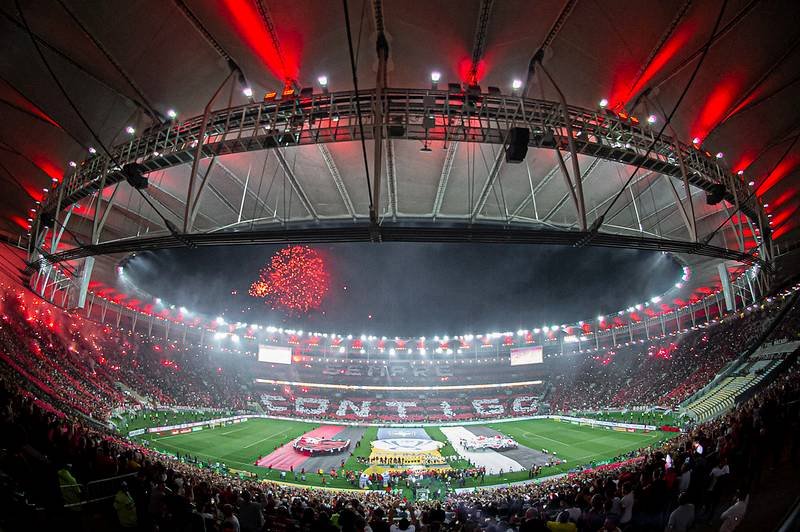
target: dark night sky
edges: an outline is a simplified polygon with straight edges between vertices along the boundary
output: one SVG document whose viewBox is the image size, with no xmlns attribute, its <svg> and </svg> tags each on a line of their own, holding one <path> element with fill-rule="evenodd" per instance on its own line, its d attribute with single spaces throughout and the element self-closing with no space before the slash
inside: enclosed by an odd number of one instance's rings
<svg viewBox="0 0 800 532">
<path fill-rule="evenodd" d="M 331 289 L 320 309 L 300 318 L 287 317 L 246 294 L 249 285 L 279 246 L 249 246 L 169 250 L 141 253 L 127 263 L 126 274 L 137 287 L 167 302 L 212 316 L 221 314 L 228 320 L 329 332 L 384 335 L 451 335 L 531 328 L 577 321 L 629 307 L 668 290 L 681 276 L 680 266 L 664 254 L 629 250 L 512 245 L 368 243 L 312 246 L 324 255 L 331 274 Z"/>
</svg>

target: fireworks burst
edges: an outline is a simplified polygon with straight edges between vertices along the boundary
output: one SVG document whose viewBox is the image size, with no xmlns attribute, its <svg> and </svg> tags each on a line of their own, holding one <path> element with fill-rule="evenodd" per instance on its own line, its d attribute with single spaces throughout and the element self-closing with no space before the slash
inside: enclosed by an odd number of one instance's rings
<svg viewBox="0 0 800 532">
<path fill-rule="evenodd" d="M 269 264 L 260 271 L 259 279 L 250 285 L 249 294 L 254 297 L 264 298 L 266 303 L 274 309 L 280 309 L 294 315 L 299 315 L 318 308 L 329 289 L 329 276 L 323 259 L 318 252 L 306 246 L 295 245 L 287 247 L 274 254 Z"/>
</svg>

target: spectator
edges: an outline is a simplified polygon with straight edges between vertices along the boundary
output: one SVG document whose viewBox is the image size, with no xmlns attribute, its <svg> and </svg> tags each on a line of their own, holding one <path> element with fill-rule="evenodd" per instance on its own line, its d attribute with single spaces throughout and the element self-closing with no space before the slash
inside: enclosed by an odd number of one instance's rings
<svg viewBox="0 0 800 532">
<path fill-rule="evenodd" d="M 127 482 L 123 481 L 115 496 L 113 505 L 117 515 L 120 526 L 125 529 L 133 529 L 137 528 L 138 524 L 135 502 L 128 489 Z"/>
<path fill-rule="evenodd" d="M 577 525 L 574 523 L 569 521 L 569 512 L 565 511 L 561 511 L 558 515 L 555 521 L 548 521 L 547 524 L 548 529 L 552 532 L 577 532 Z"/>
<path fill-rule="evenodd" d="M 746 512 L 749 500 L 749 496 L 745 495 L 740 492 L 737 492 L 734 504 L 722 513 L 720 517 L 722 524 L 720 528 L 720 532 L 731 532 L 737 529 L 743 519 Z"/>
<path fill-rule="evenodd" d="M 730 474 L 730 469 L 726 459 L 723 457 L 720 461 L 720 463 L 713 467 L 709 475 L 711 480 L 708 486 L 708 492 L 714 491 L 718 483 L 725 478 Z"/>
<path fill-rule="evenodd" d="M 222 508 L 222 512 L 224 518 L 222 522 L 221 529 L 224 532 L 240 532 L 240 524 L 238 518 L 234 515 L 233 506 L 230 504 L 225 504 Z"/>
<path fill-rule="evenodd" d="M 612 517 L 607 517 L 600 532 L 622 532 L 618 526 L 616 520 Z"/>
<path fill-rule="evenodd" d="M 583 513 L 579 522 L 579 528 L 582 530 L 589 530 L 594 531 L 598 530 L 602 527 L 605 520 L 605 515 L 603 511 L 603 496 L 596 494 L 592 496 L 589 510 Z"/>
<path fill-rule="evenodd" d="M 630 523 L 633 517 L 634 499 L 633 488 L 630 482 L 623 483 L 623 496 L 620 502 L 622 512 L 620 520 L 620 525 L 626 525 Z"/>
<path fill-rule="evenodd" d="M 63 504 L 68 507 L 72 511 L 81 511 L 78 505 L 81 501 L 81 490 L 80 486 L 75 478 L 72 474 L 72 464 L 65 464 L 57 473 Z"/>
<path fill-rule="evenodd" d="M 415 532 L 415 527 L 406 517 L 402 517 L 396 524 L 392 524 L 390 528 L 390 532 Z"/>
<path fill-rule="evenodd" d="M 682 493 L 684 492 L 688 492 L 690 487 L 691 482 L 692 470 L 690 465 L 687 461 L 681 465 L 681 473 L 678 479 L 678 492 Z"/>
<path fill-rule="evenodd" d="M 548 532 L 549 530 L 546 520 L 543 520 L 538 509 L 534 507 L 527 509 L 524 520 L 520 526 L 520 532 Z"/>
<path fill-rule="evenodd" d="M 694 522 L 695 516 L 695 509 L 693 504 L 689 502 L 689 498 L 687 493 L 684 492 L 680 494 L 678 501 L 678 507 L 670 514 L 666 530 L 668 532 L 686 532 L 690 529 Z"/>
<path fill-rule="evenodd" d="M 239 508 L 239 522 L 243 532 L 256 532 L 260 531 L 264 524 L 264 518 L 262 505 L 258 502 L 252 500 L 252 496 L 250 491 L 246 490 L 242 493 L 242 502 Z"/>
</svg>

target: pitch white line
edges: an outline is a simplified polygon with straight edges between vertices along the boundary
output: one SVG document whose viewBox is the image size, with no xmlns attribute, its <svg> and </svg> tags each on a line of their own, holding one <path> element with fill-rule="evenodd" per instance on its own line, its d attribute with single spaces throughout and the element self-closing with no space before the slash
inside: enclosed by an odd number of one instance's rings
<svg viewBox="0 0 800 532">
<path fill-rule="evenodd" d="M 550 438 L 541 434 L 535 433 L 526 432 L 523 434 L 527 437 L 533 437 L 545 439 L 552 442 L 562 445 L 571 446 L 575 445 L 574 444 L 570 444 L 556 439 Z"/>
<path fill-rule="evenodd" d="M 250 444 L 243 446 L 243 448 L 248 448 L 253 446 L 266 440 L 280 435 L 287 432 L 291 429 L 291 427 L 279 432 L 275 433 L 268 436 L 260 440 L 254 442 Z"/>
<path fill-rule="evenodd" d="M 153 437 L 151 441 L 160 441 L 180 436 L 185 436 L 192 433 L 185 433 L 183 434 L 177 434 L 165 436 L 154 438 Z"/>
<path fill-rule="evenodd" d="M 222 432 L 221 435 L 227 435 L 239 432 L 247 429 L 251 427 L 247 426 L 246 427 L 242 427 L 231 430 L 230 431 Z"/>
<path fill-rule="evenodd" d="M 196 433 L 209 431 L 215 429 L 205 429 L 202 431 L 192 432 L 188 433 L 176 434 L 165 436 L 157 437 L 152 439 L 152 441 L 158 441 L 179 436 L 185 436 L 191 434 L 196 434 Z M 244 430 L 250 427 L 241 427 L 243 428 L 238 428 L 234 430 L 218 433 L 221 435 L 226 435 L 234 433 Z"/>
</svg>

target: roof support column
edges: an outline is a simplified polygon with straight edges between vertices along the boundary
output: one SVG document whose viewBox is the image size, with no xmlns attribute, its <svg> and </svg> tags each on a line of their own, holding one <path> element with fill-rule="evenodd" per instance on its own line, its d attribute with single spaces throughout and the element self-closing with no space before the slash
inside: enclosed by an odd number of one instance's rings
<svg viewBox="0 0 800 532">
<path fill-rule="evenodd" d="M 190 207 L 189 212 L 189 221 L 188 228 L 190 232 L 194 225 L 199 210 L 200 200 L 203 194 L 205 187 L 210 182 L 211 172 L 214 166 L 216 160 L 216 156 L 212 156 L 206 169 L 205 173 Z M 224 199 L 224 197 L 220 199 Z"/>
<path fill-rule="evenodd" d="M 354 221 L 356 218 L 356 213 L 350 197 L 337 166 L 329 150 L 325 144 L 318 144 L 318 148 L 326 165 L 348 213 Z"/>
<path fill-rule="evenodd" d="M 456 141 L 452 141 L 448 146 L 438 185 L 432 213 L 434 220 L 437 218 L 440 212 L 450 175 L 458 148 L 459 143 Z"/>
<path fill-rule="evenodd" d="M 55 254 L 63 236 L 67 224 L 69 220 L 74 209 L 74 205 L 69 208 L 66 214 L 63 222 L 58 222 L 57 218 L 55 219 L 55 223 L 59 223 L 61 227 L 56 235 L 55 228 L 54 229 L 53 236 L 51 240 L 51 249 L 50 253 Z"/>
<path fill-rule="evenodd" d="M 725 302 L 726 310 L 731 311 L 735 309 L 734 305 L 733 294 L 731 288 L 730 279 L 724 262 L 720 262 L 717 266 L 718 270 L 718 274 L 721 282 Z"/>
<path fill-rule="evenodd" d="M 382 28 L 379 27 L 376 42 L 376 48 L 378 64 L 376 79 L 375 99 L 373 103 L 373 112 L 374 116 L 373 131 L 374 152 L 372 198 L 372 210 L 370 214 L 370 222 L 374 227 L 378 222 L 378 212 L 380 208 L 380 192 L 382 172 L 382 156 L 384 133 L 383 119 L 384 109 L 384 101 L 383 94 L 387 73 L 386 69 L 389 52 L 388 42 Z"/>
<path fill-rule="evenodd" d="M 687 214 L 681 203 L 682 210 L 690 232 L 690 236 L 693 241 L 697 241 L 697 236 L 696 217 L 693 203 L 692 194 L 688 179 L 688 174 L 680 148 L 676 141 L 675 146 L 678 157 L 685 192 L 689 208 L 689 212 Z M 673 130 L 673 137 L 677 139 L 677 137 Z M 687 215 L 691 213 L 691 218 Z"/>
<path fill-rule="evenodd" d="M 83 308 L 85 305 L 87 292 L 93 269 L 95 262 L 95 257 L 90 256 L 85 258 L 83 264 L 83 268 L 78 289 L 77 300 L 75 306 L 77 308 Z"/>
<path fill-rule="evenodd" d="M 51 273 L 53 269 L 51 265 L 47 264 L 44 268 L 45 268 L 45 275 L 42 281 L 41 286 L 39 290 L 39 294 L 43 299 L 45 296 L 45 290 Z"/>
<path fill-rule="evenodd" d="M 223 81 L 216 90 L 208 102 L 205 107 L 199 134 L 197 140 L 197 146 L 190 173 L 188 187 L 185 204 L 183 227 L 184 234 L 190 229 L 189 225 L 190 219 L 190 208 L 193 202 L 194 186 L 195 177 L 197 173 L 199 162 L 202 157 L 202 152 L 204 145 L 208 122 L 209 117 L 213 103 L 223 88 L 233 76 L 235 70 L 231 70 Z"/>
<path fill-rule="evenodd" d="M 470 218 L 470 222 L 474 222 L 484 207 L 502 166 L 503 162 L 505 159 L 505 151 L 504 146 L 500 146 L 500 148 L 497 152 L 495 159 L 479 196 L 476 204 L 473 208 Z"/>
<path fill-rule="evenodd" d="M 394 143 L 392 138 L 386 138 L 386 168 L 387 188 L 388 210 L 392 217 L 393 221 L 396 219 L 398 213 L 397 204 L 398 204 L 397 193 L 396 162 L 394 148 Z"/>
<path fill-rule="evenodd" d="M 565 173 L 565 177 L 569 184 L 569 188 L 574 190 L 573 194 L 577 209 L 580 227 L 581 231 L 586 231 L 587 227 L 586 215 L 582 184 L 582 180 L 569 110 L 565 97 L 562 91 L 548 71 L 541 62 L 545 51 L 541 50 L 532 58 L 544 73 L 558 94 L 563 109 L 564 117 L 564 123 L 568 140 L 568 144 L 571 156 L 572 168 L 575 183 L 572 185 L 572 180 L 567 172 L 559 151 L 557 146 L 556 148 L 560 165 Z"/>
<path fill-rule="evenodd" d="M 756 291 L 755 292 L 754 286 L 752 282 L 751 276 L 746 272 L 742 275 L 744 276 L 747 283 L 747 285 L 751 295 L 751 301 L 756 304 L 757 300 Z"/>
<path fill-rule="evenodd" d="M 307 211 L 314 219 L 316 221 L 320 220 L 317 213 L 297 178 L 292 167 L 289 164 L 280 148 L 275 148 L 274 152 L 279 163 L 284 172 L 284 173 L 292 188 Z M 286 213 L 283 213 L 284 219 L 286 218 Z M 277 212 L 277 207 L 274 211 Z"/>
<path fill-rule="evenodd" d="M 107 171 L 107 166 L 104 170 L 100 188 L 97 193 L 97 198 L 94 216 L 92 222 L 92 233 L 91 238 L 92 244 L 98 244 L 104 227 L 114 203 L 116 194 L 119 188 L 120 183 L 117 183 L 114 187 L 102 215 L 100 215 L 100 208 L 102 204 L 102 192 L 104 189 Z"/>
<path fill-rule="evenodd" d="M 243 191 L 238 214 L 237 219 L 237 223 L 241 222 L 244 205 L 247 194 L 250 177 L 251 171 L 251 167 L 249 167 L 248 170 L 243 187 Z"/>
<path fill-rule="evenodd" d="M 48 232 L 49 232 L 50 228 L 42 224 L 41 218 L 37 218 L 36 223 L 36 229 L 35 236 L 32 240 L 32 245 L 29 251 L 29 259 L 31 262 L 39 259 L 42 255 L 41 251 Z"/>
<path fill-rule="evenodd" d="M 113 205 L 116 194 L 119 187 L 119 182 L 115 185 L 102 216 L 100 212 L 102 204 L 102 198 L 107 178 L 109 161 L 106 160 L 102 173 L 100 186 L 96 194 L 95 209 L 92 222 L 91 244 L 99 244 L 100 235 Z M 91 256 L 84 259 L 76 296 L 75 305 L 76 308 L 84 308 L 89 285 L 93 271 L 95 262 L 95 258 Z"/>
<path fill-rule="evenodd" d="M 695 222 L 693 214 L 693 207 L 692 210 L 692 218 L 690 219 L 686 210 L 676 189 L 669 176 L 663 175 L 663 177 L 673 195 L 678 212 L 685 225 L 691 241 L 696 241 Z M 692 203 L 691 191 L 686 187 L 689 194 L 687 198 L 690 204 Z"/>
</svg>

